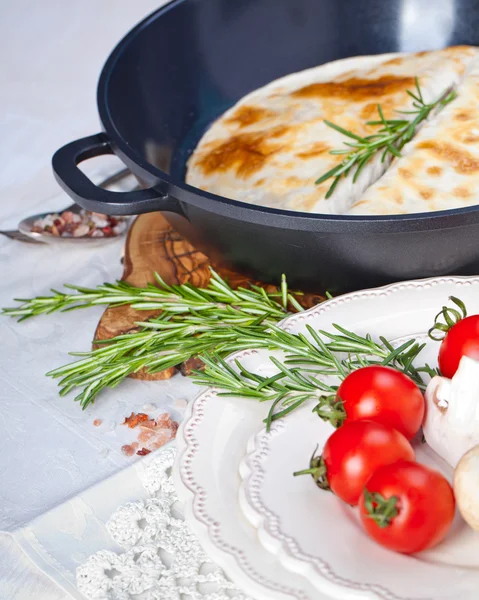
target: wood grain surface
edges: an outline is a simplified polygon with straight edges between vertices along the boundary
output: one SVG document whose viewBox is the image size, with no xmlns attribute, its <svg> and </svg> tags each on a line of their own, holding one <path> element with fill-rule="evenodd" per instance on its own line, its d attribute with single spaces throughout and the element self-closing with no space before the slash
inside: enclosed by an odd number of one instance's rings
<svg viewBox="0 0 479 600">
<path fill-rule="evenodd" d="M 142 287 L 150 283 L 155 283 L 154 273 L 157 272 L 169 285 L 189 282 L 198 287 L 204 287 L 209 283 L 211 265 L 234 288 L 241 286 L 248 287 L 253 281 L 221 264 L 212 264 L 206 255 L 198 251 L 175 231 L 160 213 L 150 213 L 137 217 L 130 228 L 125 245 L 123 280 L 135 286 Z M 137 329 L 136 323 L 158 315 L 160 311 L 136 311 L 129 306 L 107 307 L 101 318 L 95 332 L 95 340 L 108 339 Z M 156 380 L 168 379 L 180 369 L 183 374 L 188 374 L 192 368 L 198 368 L 201 364 L 194 359 L 182 365 L 157 373 L 149 374 L 142 370 L 130 377 L 141 379 Z M 312 307 L 324 298 L 319 294 L 305 294 L 298 297 L 298 301 L 306 308 Z M 274 286 L 264 285 L 265 289 L 269 291 L 275 290 Z M 257 285 L 263 285 L 255 280 Z"/>
</svg>

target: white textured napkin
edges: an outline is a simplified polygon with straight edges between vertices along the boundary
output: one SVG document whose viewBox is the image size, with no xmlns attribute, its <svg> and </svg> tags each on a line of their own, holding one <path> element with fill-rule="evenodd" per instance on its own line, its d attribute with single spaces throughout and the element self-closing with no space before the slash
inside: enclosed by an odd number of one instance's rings
<svg viewBox="0 0 479 600">
<path fill-rule="evenodd" d="M 198 541 L 183 519 L 182 507 L 178 501 L 170 474 L 176 452 L 174 441 L 158 451 L 37 518 L 12 534 L 25 553 L 52 579 L 73 597 L 80 599 L 85 597 L 96 600 L 138 600 L 138 593 L 143 600 L 178 600 L 182 593 L 193 600 L 249 600 L 230 581 L 221 569 L 209 560 L 202 550 Z"/>
</svg>

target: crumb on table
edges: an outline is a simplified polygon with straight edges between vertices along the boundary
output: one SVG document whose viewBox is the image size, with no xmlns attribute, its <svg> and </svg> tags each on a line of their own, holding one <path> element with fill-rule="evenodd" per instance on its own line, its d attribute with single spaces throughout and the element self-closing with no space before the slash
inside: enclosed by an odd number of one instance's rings
<svg viewBox="0 0 479 600">
<path fill-rule="evenodd" d="M 122 446 L 121 451 L 127 456 L 131 456 L 135 453 L 140 456 L 144 456 L 161 447 L 171 440 L 175 438 L 178 427 L 178 422 L 171 420 L 169 413 L 164 413 L 160 415 L 155 419 L 150 418 L 146 413 L 136 413 L 132 412 L 130 416 L 126 417 L 123 424 L 132 429 L 139 427 L 140 430 L 137 437 L 138 441 Z M 141 449 L 138 449 L 141 444 Z"/>
</svg>

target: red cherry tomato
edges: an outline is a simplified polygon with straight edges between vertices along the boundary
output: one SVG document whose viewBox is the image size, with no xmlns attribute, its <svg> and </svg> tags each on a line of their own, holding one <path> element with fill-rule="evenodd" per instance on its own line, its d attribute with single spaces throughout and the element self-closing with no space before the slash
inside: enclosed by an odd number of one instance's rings
<svg viewBox="0 0 479 600">
<path fill-rule="evenodd" d="M 455 503 L 453 491 L 447 480 L 439 473 L 417 462 L 402 461 L 378 468 L 366 484 L 365 492 L 361 495 L 359 506 L 361 521 L 368 534 L 378 543 L 394 551 L 410 554 L 429 548 L 437 544 L 446 536 L 454 517 Z"/>
<path fill-rule="evenodd" d="M 423 394 L 417 386 L 408 376 L 390 367 L 377 365 L 361 368 L 349 374 L 341 384 L 337 392 L 336 399 L 342 401 L 346 415 L 345 422 L 349 422 L 367 419 L 392 427 L 400 432 L 408 439 L 412 439 L 418 431 L 423 421 L 425 409 Z"/>
<path fill-rule="evenodd" d="M 447 333 L 440 346 L 438 361 L 440 370 L 443 375 L 448 378 L 452 378 L 458 368 L 460 360 L 464 355 L 474 359 L 479 360 L 479 315 L 475 315 L 466 317 L 456 323 Z"/>
<path fill-rule="evenodd" d="M 405 437 L 395 429 L 372 421 L 358 421 L 343 425 L 330 436 L 323 449 L 322 459 L 330 489 L 340 498 L 351 505 L 356 505 L 367 481 L 378 467 L 393 463 L 399 460 L 415 460 L 415 452 Z"/>
</svg>

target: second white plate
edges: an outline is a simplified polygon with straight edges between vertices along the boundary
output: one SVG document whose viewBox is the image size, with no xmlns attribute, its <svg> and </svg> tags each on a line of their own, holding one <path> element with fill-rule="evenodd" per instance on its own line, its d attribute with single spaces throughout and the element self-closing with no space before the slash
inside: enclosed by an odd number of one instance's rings
<svg viewBox="0 0 479 600">
<path fill-rule="evenodd" d="M 213 390 L 208 390 L 194 401 L 178 435 L 178 456 L 176 472 L 180 496 L 185 503 L 188 522 L 210 554 L 245 591 L 262 600 L 290 598 L 322 599 L 326 596 L 343 599 L 373 598 L 410 600 L 476 598 L 479 587 L 478 573 L 474 567 L 479 549 L 479 538 L 465 530 L 466 542 L 475 545 L 470 568 L 452 566 L 449 553 L 441 554 L 447 546 L 439 546 L 434 555 L 424 555 L 420 558 L 400 556 L 386 551 L 371 542 L 360 529 L 352 513 L 333 498 L 316 490 L 308 477 L 291 480 L 291 472 L 302 467 L 312 450 L 313 441 L 322 442 L 331 430 L 316 418 L 304 419 L 301 412 L 291 414 L 276 428 L 271 440 L 278 439 L 278 447 L 288 445 L 273 493 L 292 507 L 297 503 L 298 511 L 289 510 L 287 520 L 280 520 L 273 543 L 265 518 L 279 516 L 265 503 L 266 514 L 259 514 L 250 498 L 248 504 L 254 528 L 241 511 L 238 502 L 241 483 L 238 473 L 248 441 L 263 429 L 262 419 L 269 408 L 240 398 L 222 398 Z M 286 319 L 281 326 L 292 332 L 305 331 L 306 323 L 317 329 L 330 330 L 335 322 L 359 334 L 383 335 L 390 339 L 412 336 L 421 338 L 450 294 L 463 298 L 471 313 L 479 311 L 479 278 L 441 278 L 430 280 L 396 284 L 385 288 L 354 293 L 324 303 L 306 312 Z M 248 351 L 234 355 L 253 372 L 271 373 L 270 353 Z M 308 504 L 308 517 L 305 527 L 314 532 L 314 547 L 304 544 L 304 539 L 298 541 L 298 524 L 306 515 L 304 502 Z M 300 553 L 297 557 L 287 544 L 290 537 Z M 462 557 L 457 564 L 465 565 Z"/>
</svg>

